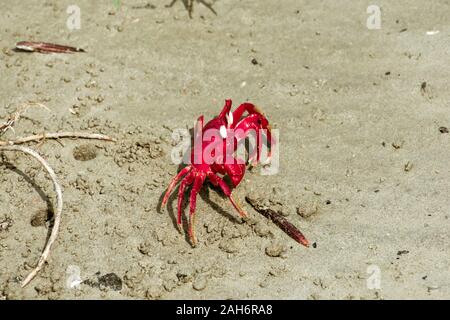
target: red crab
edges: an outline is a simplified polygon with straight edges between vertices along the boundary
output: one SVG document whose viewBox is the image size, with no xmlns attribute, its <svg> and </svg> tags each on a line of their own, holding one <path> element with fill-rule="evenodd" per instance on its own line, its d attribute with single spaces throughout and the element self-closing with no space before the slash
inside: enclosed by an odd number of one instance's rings
<svg viewBox="0 0 450 320">
<path fill-rule="evenodd" d="M 220 187 L 242 218 L 248 216 L 232 196 L 232 189 L 238 186 L 244 176 L 246 167 L 244 161 L 234 156 L 238 143 L 246 138 L 251 130 L 256 134 L 256 147 L 250 158 L 254 165 L 260 161 L 262 132 L 267 138 L 269 150 L 268 158 L 270 155 L 270 147 L 275 142 L 272 137 L 269 122 L 260 110 L 254 105 L 250 103 L 243 103 L 231 113 L 232 101 L 227 99 L 219 116 L 213 119 L 203 126 L 203 115 L 198 118 L 195 133 L 195 141 L 201 141 L 193 146 L 191 154 L 191 164 L 183 168 L 172 180 L 162 201 L 164 207 L 170 195 L 177 183 L 183 178 L 178 191 L 178 215 L 177 222 L 178 226 L 182 231 L 182 207 L 185 191 L 188 186 L 192 185 L 190 196 L 190 209 L 188 231 L 191 242 L 195 246 L 197 242 L 194 230 L 195 220 L 196 198 L 206 178 L 214 185 Z M 210 141 L 204 141 L 204 134 L 210 130 L 218 132 Z M 228 175 L 231 181 L 232 188 L 218 175 Z M 222 145 L 207 154 L 204 150 L 210 149 L 213 143 Z M 247 112 L 247 116 L 241 117 Z M 232 138 L 228 137 L 232 132 Z"/>
</svg>

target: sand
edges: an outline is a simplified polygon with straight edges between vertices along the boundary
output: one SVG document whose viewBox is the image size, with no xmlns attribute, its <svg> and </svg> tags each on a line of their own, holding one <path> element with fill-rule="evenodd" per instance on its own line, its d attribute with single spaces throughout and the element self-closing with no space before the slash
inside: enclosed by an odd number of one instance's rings
<svg viewBox="0 0 450 320">
<path fill-rule="evenodd" d="M 55 169 L 65 193 L 62 228 L 47 265 L 27 287 L 21 289 L 20 282 L 36 263 L 48 237 L 55 198 L 50 180 L 36 161 L 22 154 L 3 153 L 0 168 L 0 298 L 18 299 L 399 299 L 450 299 L 450 169 L 450 136 L 443 127 L 450 128 L 448 65 L 449 5 L 444 1 L 376 1 L 381 8 L 382 29 L 370 30 L 366 27 L 368 1 L 233 0 L 213 2 L 217 16 L 201 3 L 195 3 L 192 20 L 180 0 L 171 8 L 164 7 L 169 1 L 123 1 L 118 8 L 115 1 L 75 1 L 81 11 L 81 29 L 69 30 L 67 9 L 74 1 L 3 1 L 0 19 L 1 121 L 27 100 L 44 103 L 51 111 L 32 109 L 5 138 L 52 131 L 81 131 L 107 134 L 119 140 L 115 143 L 79 140 L 48 141 L 35 147 Z M 233 99 L 235 105 L 248 100 L 261 106 L 273 127 L 280 130 L 280 171 L 274 175 L 261 175 L 258 169 L 249 171 L 234 193 L 242 200 L 247 196 L 257 197 L 299 227 L 313 245 L 309 249 L 299 245 L 271 222 L 245 204 L 252 221 L 243 224 L 226 198 L 206 184 L 197 201 L 197 235 L 200 243 L 195 249 L 175 227 L 176 195 L 170 198 L 168 209 L 159 209 L 164 190 L 179 168 L 170 160 L 173 148 L 172 129 L 193 127 L 196 118 L 203 114 L 208 121 L 219 113 L 226 98 Z M 87 53 L 65 54 L 24 53 L 12 51 L 16 42 L 23 40 L 44 41 L 83 47 Z"/>
</svg>

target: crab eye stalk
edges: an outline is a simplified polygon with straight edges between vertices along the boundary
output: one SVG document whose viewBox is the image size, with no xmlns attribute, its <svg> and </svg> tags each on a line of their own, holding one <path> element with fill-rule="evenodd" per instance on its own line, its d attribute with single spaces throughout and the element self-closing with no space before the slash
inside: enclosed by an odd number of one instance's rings
<svg viewBox="0 0 450 320">
<path fill-rule="evenodd" d="M 234 119 L 233 118 L 233 113 L 230 111 L 229 113 L 225 115 L 225 116 L 227 120 L 227 123 L 229 129 L 233 124 Z"/>
<path fill-rule="evenodd" d="M 219 130 L 221 137 L 225 139 L 226 137 L 227 139 L 227 129 L 226 127 L 222 125 Z"/>
</svg>

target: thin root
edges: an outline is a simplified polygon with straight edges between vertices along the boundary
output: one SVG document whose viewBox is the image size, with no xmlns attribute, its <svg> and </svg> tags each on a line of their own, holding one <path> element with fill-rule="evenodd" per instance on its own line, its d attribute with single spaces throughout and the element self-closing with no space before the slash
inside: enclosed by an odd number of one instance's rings
<svg viewBox="0 0 450 320">
<path fill-rule="evenodd" d="M 53 183 L 54 188 L 56 195 L 56 214 L 55 214 L 53 227 L 51 233 L 44 250 L 38 262 L 36 267 L 31 271 L 22 283 L 20 287 L 25 287 L 36 275 L 42 268 L 44 264 L 47 260 L 50 254 L 51 246 L 55 241 L 58 235 L 60 226 L 63 203 L 62 191 L 57 179 L 56 175 L 54 171 L 47 162 L 46 160 L 41 157 L 38 153 L 27 147 L 10 145 L 11 146 L 0 146 L 0 151 L 4 151 L 21 152 L 25 153 L 31 156 L 41 163 L 48 173 Z"/>
<path fill-rule="evenodd" d="M 55 133 L 49 133 L 33 135 L 8 141 L 0 141 L 0 146 L 14 145 L 23 144 L 29 142 L 38 142 L 45 139 L 51 139 L 70 138 L 89 139 L 93 139 L 107 141 L 116 141 L 116 140 L 108 136 L 101 134 L 95 134 L 79 132 L 59 132 Z"/>
</svg>

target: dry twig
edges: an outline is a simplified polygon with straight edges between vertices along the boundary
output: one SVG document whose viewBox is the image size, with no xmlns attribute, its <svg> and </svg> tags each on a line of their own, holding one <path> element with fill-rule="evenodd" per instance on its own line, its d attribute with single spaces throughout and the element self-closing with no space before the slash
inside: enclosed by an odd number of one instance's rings
<svg viewBox="0 0 450 320">
<path fill-rule="evenodd" d="M 49 139 L 71 138 L 88 139 L 92 139 L 108 141 L 116 141 L 116 140 L 108 136 L 101 134 L 97 134 L 78 132 L 58 132 L 56 133 L 46 133 L 34 135 L 29 136 L 13 140 L 3 141 L 0 140 L 0 146 L 21 144 L 29 142 L 38 142 L 42 140 Z"/>
<path fill-rule="evenodd" d="M 56 195 L 57 202 L 56 207 L 56 213 L 54 219 L 54 224 L 51 233 L 50 237 L 40 258 L 37 265 L 28 275 L 23 281 L 21 285 L 23 287 L 27 285 L 35 276 L 41 269 L 48 258 L 52 244 L 54 243 L 57 237 L 59 230 L 61 218 L 63 203 L 62 191 L 57 179 L 56 175 L 54 171 L 50 166 L 45 159 L 44 159 L 35 151 L 29 148 L 21 146 L 1 146 L 0 151 L 5 151 L 22 152 L 27 154 L 39 161 L 48 173 L 53 183 L 54 188 Z"/>
<path fill-rule="evenodd" d="M 26 41 L 21 41 L 16 44 L 16 50 L 21 51 L 29 52 L 50 53 L 66 53 L 85 52 L 85 49 L 70 46 L 62 45 L 51 43 L 42 42 Z"/>
<path fill-rule="evenodd" d="M 271 220 L 287 234 L 296 241 L 301 244 L 307 247 L 309 246 L 309 242 L 301 232 L 291 223 L 285 218 L 281 215 L 273 210 L 260 205 L 257 200 L 251 197 L 246 196 L 246 200 L 256 211 L 260 213 L 267 218 L 271 219 Z"/>
</svg>

